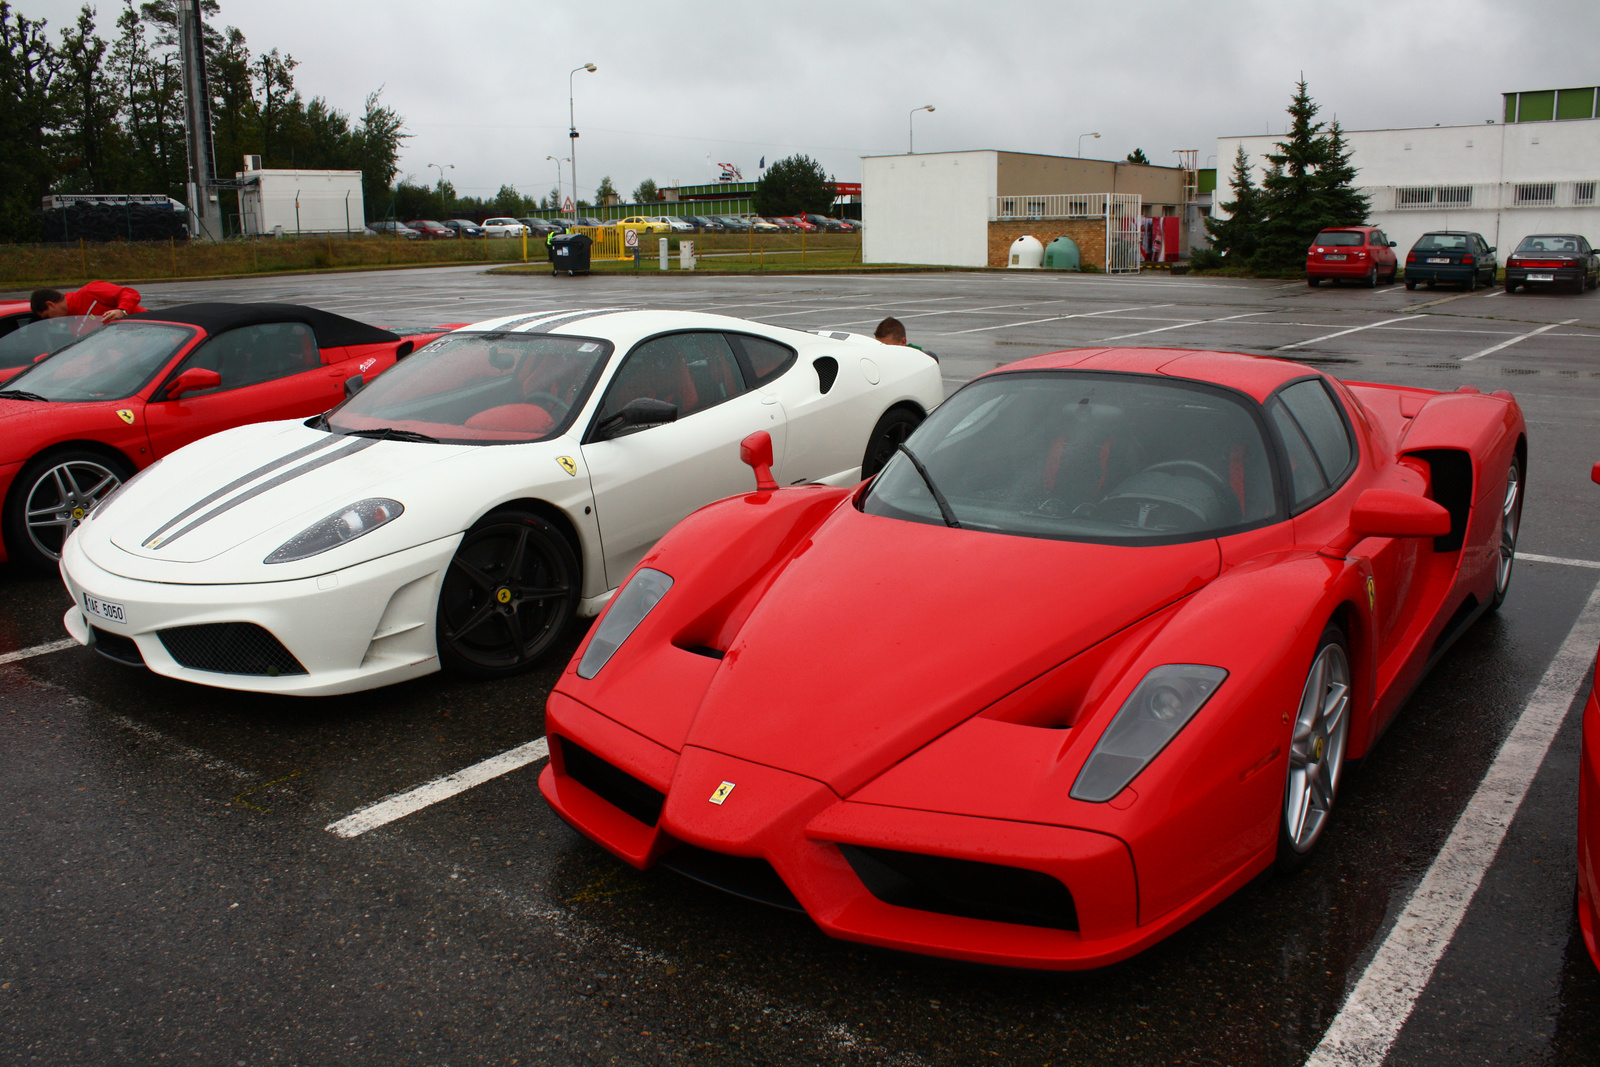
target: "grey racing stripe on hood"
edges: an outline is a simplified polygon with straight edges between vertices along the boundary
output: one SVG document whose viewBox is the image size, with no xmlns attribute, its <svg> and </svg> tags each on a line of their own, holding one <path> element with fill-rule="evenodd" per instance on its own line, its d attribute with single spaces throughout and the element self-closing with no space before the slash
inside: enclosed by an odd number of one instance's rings
<svg viewBox="0 0 1600 1067">
<path fill-rule="evenodd" d="M 532 333 L 547 333 L 559 326 L 564 326 L 589 318 L 621 312 L 629 309 L 621 308 L 604 308 L 600 309 L 562 314 L 521 331 Z"/>
<path fill-rule="evenodd" d="M 141 546 L 152 550 L 170 545 L 179 538 L 227 511 L 305 474 L 347 457 L 379 443 L 376 438 L 361 438 L 268 480 L 212 509 L 164 540 L 157 534 L 147 538 Z"/>
<path fill-rule="evenodd" d="M 159 539 L 169 530 L 187 518 L 259 477 L 279 468 L 288 465 L 341 440 L 338 436 L 329 434 L 327 438 L 293 451 L 257 468 L 209 494 L 169 520 L 144 541 L 146 546 Z"/>
</svg>

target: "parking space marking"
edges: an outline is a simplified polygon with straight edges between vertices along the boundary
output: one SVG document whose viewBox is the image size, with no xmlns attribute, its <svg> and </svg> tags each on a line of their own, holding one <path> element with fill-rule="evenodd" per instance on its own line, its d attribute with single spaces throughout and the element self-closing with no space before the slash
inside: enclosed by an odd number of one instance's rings
<svg viewBox="0 0 1600 1067">
<path fill-rule="evenodd" d="M 1381 1065 L 1451 941 L 1549 749 L 1587 677 L 1600 637 L 1600 588 L 1596 586 L 1446 842 L 1323 1037 L 1306 1062 L 1306 1067 L 1377 1067 Z"/>
<path fill-rule="evenodd" d="M 1519 342 L 1564 325 L 1569 325 L 1579 320 L 1575 318 L 1561 322 L 1549 324 L 1512 338 L 1468 356 L 1462 357 L 1461 362 L 1469 362 L 1494 353 Z"/>
<path fill-rule="evenodd" d="M 1109 337 L 1099 339 L 1096 343 L 1100 343 L 1136 337 L 1173 330 L 1190 326 L 1230 321 L 1256 315 L 1270 313 L 1262 311 L 1212 319 L 1183 321 L 1169 326 Z"/>
<path fill-rule="evenodd" d="M 326 830 L 344 838 L 351 838 L 394 821 L 502 775 L 548 757 L 548 743 L 545 737 L 532 741 L 445 776 L 382 800 L 326 826 Z"/>
<path fill-rule="evenodd" d="M 75 639 L 68 638 L 0 655 L 0 665 L 11 663 L 76 647 L 80 647 Z"/>
<path fill-rule="evenodd" d="M 938 334 L 937 336 L 953 336 L 1042 323 L 1115 314 L 1133 311 L 1151 310 L 1156 308 L 1176 306 L 1172 304 L 1160 304 L 1156 305 L 1111 309 L 1103 311 L 1053 316 L 1046 318 L 975 328 Z"/>
<path fill-rule="evenodd" d="M 1515 554 L 1515 560 L 1579 567 L 1593 569 L 1600 569 L 1600 561 L 1596 561 L 1557 557 L 1519 552 Z"/>
<path fill-rule="evenodd" d="M 1317 337 L 1277 347 L 1270 351 L 1285 351 L 1358 332 L 1383 326 L 1398 322 L 1406 321 L 1406 318 L 1393 318 L 1362 326 L 1354 327 Z"/>
</svg>

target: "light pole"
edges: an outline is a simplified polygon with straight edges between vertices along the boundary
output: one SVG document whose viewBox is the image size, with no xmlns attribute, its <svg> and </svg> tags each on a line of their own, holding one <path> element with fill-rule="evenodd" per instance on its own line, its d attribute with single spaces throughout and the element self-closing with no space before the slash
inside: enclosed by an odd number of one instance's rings
<svg viewBox="0 0 1600 1067">
<path fill-rule="evenodd" d="M 557 198 L 554 207 L 559 212 L 561 207 L 560 202 L 561 182 L 561 159 L 552 155 L 547 155 L 547 160 L 555 162 L 557 169 L 557 183 L 556 190 Z M 570 162 L 570 158 L 566 161 Z"/>
<path fill-rule="evenodd" d="M 917 112 L 922 111 L 933 112 L 937 109 L 932 105 L 924 105 L 924 106 L 912 109 L 908 115 L 908 154 L 914 154 L 914 138 L 912 124 L 912 120 Z"/>
<path fill-rule="evenodd" d="M 439 181 L 438 188 L 442 196 L 443 191 L 444 175 L 445 169 L 454 169 L 454 165 L 442 165 L 430 163 L 426 166 L 430 168 L 435 168 L 439 170 Z M 450 209 L 450 205 L 442 205 L 447 214 Z"/>
<path fill-rule="evenodd" d="M 1102 136 L 1099 132 L 1079 134 L 1078 143 L 1078 147 L 1077 154 L 1078 158 L 1082 158 L 1082 140 L 1086 137 L 1090 137 L 1098 139 Z"/>
<path fill-rule="evenodd" d="M 579 71 L 595 72 L 598 68 L 592 62 L 583 64 L 569 72 L 569 141 L 571 154 L 569 158 L 572 168 L 574 194 L 573 199 L 573 213 L 576 218 L 578 195 L 578 188 L 575 170 L 575 155 L 576 141 L 579 135 L 575 127 L 573 104 L 573 77 Z"/>
</svg>

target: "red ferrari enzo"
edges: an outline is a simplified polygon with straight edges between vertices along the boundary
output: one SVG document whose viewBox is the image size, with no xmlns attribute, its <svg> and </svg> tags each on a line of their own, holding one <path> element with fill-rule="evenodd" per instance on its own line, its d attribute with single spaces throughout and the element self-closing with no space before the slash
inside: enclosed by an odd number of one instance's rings
<svg viewBox="0 0 1600 1067">
<path fill-rule="evenodd" d="M 5 382 L 0 391 L 0 524 L 0 557 L 52 569 L 65 539 L 94 505 L 134 473 L 181 446 L 218 431 L 246 423 L 309 416 L 331 408 L 347 394 L 438 334 L 403 337 L 341 316 L 299 305 L 198 303 L 131 315 L 94 331 Z"/>
<path fill-rule="evenodd" d="M 1600 968 L 1600 658 L 1597 658 L 1597 674 L 1584 708 L 1582 720 L 1578 823 L 1578 904 L 1580 927 L 1589 953 L 1596 966 Z M 1600 484 L 1600 462 L 1591 471 L 1592 480 Z"/>
<path fill-rule="evenodd" d="M 762 490 L 700 509 L 659 542 L 619 590 L 547 701 L 551 762 L 540 777 L 542 793 L 565 821 L 636 867 L 660 864 L 735 893 L 804 911 L 829 935 L 898 949 L 1029 968 L 1088 968 L 1127 958 L 1192 921 L 1267 867 L 1301 865 L 1328 828 L 1347 760 L 1364 756 L 1427 670 L 1478 616 L 1501 605 L 1511 577 L 1527 459 L 1524 416 L 1512 395 L 1343 383 L 1295 362 L 1208 351 L 1094 348 L 1016 362 L 970 382 L 935 410 L 876 478 L 851 489 L 773 485 L 757 434 L 745 442 Z"/>
</svg>

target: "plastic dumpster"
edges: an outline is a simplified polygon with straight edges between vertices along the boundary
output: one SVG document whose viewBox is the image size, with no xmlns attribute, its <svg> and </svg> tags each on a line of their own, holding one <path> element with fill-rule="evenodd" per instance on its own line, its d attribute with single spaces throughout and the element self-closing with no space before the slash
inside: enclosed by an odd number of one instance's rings
<svg viewBox="0 0 1600 1067">
<path fill-rule="evenodd" d="M 1016 239 L 1010 246 L 1008 262 L 1008 268 L 1029 269 L 1038 269 L 1042 266 L 1044 248 L 1040 241 L 1031 235 L 1025 235 Z"/>
<path fill-rule="evenodd" d="M 1080 270 L 1080 251 L 1075 242 L 1067 236 L 1059 236 L 1046 247 L 1043 264 L 1046 269 L 1067 270 Z"/>
<path fill-rule="evenodd" d="M 592 239 L 588 235 L 581 233 L 558 234 L 552 239 L 550 249 L 550 260 L 553 276 L 564 270 L 570 275 L 590 273 L 590 264 Z"/>
</svg>

